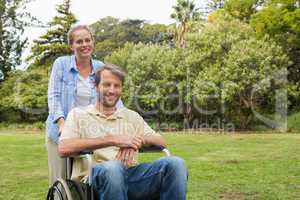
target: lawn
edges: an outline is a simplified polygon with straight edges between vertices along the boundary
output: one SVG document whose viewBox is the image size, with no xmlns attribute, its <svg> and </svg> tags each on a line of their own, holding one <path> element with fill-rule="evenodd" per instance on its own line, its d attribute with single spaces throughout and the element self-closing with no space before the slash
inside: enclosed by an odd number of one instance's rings
<svg viewBox="0 0 300 200">
<path fill-rule="evenodd" d="M 188 200 L 202 200 L 213 200 L 217 199 L 224 200 L 241 200 L 245 199 L 266 200 L 280 199 L 284 200 L 291 199 L 291 200 L 300 199 L 300 134 L 238 134 L 218 135 L 174 134 L 164 134 L 172 154 L 185 158 L 189 171 Z M 1 130 L 0 135 L 0 200 L 41 200 L 45 199 L 47 188 L 47 166 L 46 153 L 44 145 L 44 135 L 40 133 L 7 133 Z M 148 154 L 142 155 L 141 160 L 145 161 L 153 159 L 160 155 Z"/>
</svg>

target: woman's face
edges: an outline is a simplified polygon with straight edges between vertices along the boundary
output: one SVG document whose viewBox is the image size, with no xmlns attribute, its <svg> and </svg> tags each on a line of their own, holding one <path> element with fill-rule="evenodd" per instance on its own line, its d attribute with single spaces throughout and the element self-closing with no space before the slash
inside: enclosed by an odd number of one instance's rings
<svg viewBox="0 0 300 200">
<path fill-rule="evenodd" d="M 90 59 L 91 56 L 94 48 L 94 42 L 90 33 L 90 32 L 84 29 L 80 29 L 73 32 L 73 42 L 70 47 L 71 47 L 72 50 L 77 58 L 85 58 Z"/>
</svg>

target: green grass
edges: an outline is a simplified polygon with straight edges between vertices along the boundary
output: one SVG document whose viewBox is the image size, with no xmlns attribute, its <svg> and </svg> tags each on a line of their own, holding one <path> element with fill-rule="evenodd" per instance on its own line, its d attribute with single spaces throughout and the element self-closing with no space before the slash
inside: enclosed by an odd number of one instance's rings
<svg viewBox="0 0 300 200">
<path fill-rule="evenodd" d="M 300 134 L 242 134 L 220 135 L 182 135 L 166 134 L 165 136 L 172 154 L 177 155 L 185 159 L 189 170 L 188 199 L 201 200 L 213 200 L 217 199 L 224 200 L 241 200 L 245 199 L 266 200 L 275 200 L 300 199 Z M 44 145 L 44 136 L 41 134 L 19 134 L 5 133 L 1 130 L 0 135 L 0 199 L 7 200 L 40 200 L 45 199 L 47 187 L 47 166 L 46 153 Z M 156 158 L 160 155 L 151 154 L 141 155 L 141 161 L 147 161 Z"/>
<path fill-rule="evenodd" d="M 42 134 L 0 134 L 0 197 L 1 200 L 40 200 L 45 199 L 45 195 L 48 187 L 47 174 L 47 161 L 46 152 L 44 146 L 44 139 Z"/>
</svg>

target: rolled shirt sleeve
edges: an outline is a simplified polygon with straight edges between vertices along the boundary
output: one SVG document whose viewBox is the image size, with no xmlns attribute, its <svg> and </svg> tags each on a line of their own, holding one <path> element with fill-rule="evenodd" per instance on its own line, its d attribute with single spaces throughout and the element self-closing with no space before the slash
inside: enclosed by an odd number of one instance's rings
<svg viewBox="0 0 300 200">
<path fill-rule="evenodd" d="M 60 62 L 60 59 L 56 59 L 53 65 L 52 71 L 50 76 L 48 88 L 48 103 L 49 113 L 53 115 L 53 122 L 56 122 L 59 118 L 64 117 L 64 113 L 63 113 L 61 101 L 62 89 L 62 82 L 63 68 Z"/>
<path fill-rule="evenodd" d="M 152 129 L 142 117 L 138 114 L 137 121 L 138 122 L 137 125 L 137 132 L 139 135 L 150 136 L 161 136 L 161 135 Z"/>
</svg>

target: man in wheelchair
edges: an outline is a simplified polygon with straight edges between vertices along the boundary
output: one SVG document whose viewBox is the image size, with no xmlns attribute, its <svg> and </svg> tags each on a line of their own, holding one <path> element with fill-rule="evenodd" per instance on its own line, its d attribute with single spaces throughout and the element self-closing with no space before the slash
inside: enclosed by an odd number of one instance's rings
<svg viewBox="0 0 300 200">
<path fill-rule="evenodd" d="M 97 104 L 84 107 L 77 107 L 70 111 L 60 138 L 58 149 L 61 156 L 64 157 L 75 155 L 84 150 L 93 150 L 93 159 L 94 163 L 90 179 L 92 188 L 96 190 L 100 200 L 150 199 L 158 198 L 165 200 L 181 200 L 186 199 L 187 181 L 187 170 L 184 161 L 180 158 L 172 156 L 162 158 L 158 160 L 148 163 L 138 164 L 138 152 L 141 146 L 150 145 L 155 145 L 166 146 L 164 140 L 161 135 L 152 130 L 138 113 L 126 108 L 116 109 L 116 104 L 121 95 L 125 77 L 125 73 L 117 66 L 108 64 L 104 66 L 96 72 L 95 85 L 98 96 Z M 84 162 L 76 157 L 73 164 L 72 179 L 81 179 L 87 175 L 86 166 Z"/>
</svg>

